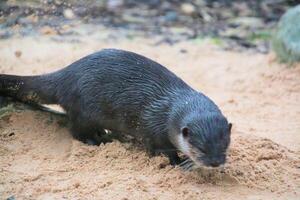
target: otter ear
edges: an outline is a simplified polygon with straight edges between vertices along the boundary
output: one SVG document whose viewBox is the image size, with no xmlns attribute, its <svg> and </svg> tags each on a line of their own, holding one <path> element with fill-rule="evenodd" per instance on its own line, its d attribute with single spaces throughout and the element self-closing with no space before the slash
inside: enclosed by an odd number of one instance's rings
<svg viewBox="0 0 300 200">
<path fill-rule="evenodd" d="M 229 122 L 228 127 L 229 132 L 231 132 L 232 127 L 232 123 L 230 123 Z"/>
<path fill-rule="evenodd" d="M 181 133 L 185 139 L 186 138 L 189 136 L 189 129 L 187 127 L 183 127 L 181 130 Z"/>
</svg>

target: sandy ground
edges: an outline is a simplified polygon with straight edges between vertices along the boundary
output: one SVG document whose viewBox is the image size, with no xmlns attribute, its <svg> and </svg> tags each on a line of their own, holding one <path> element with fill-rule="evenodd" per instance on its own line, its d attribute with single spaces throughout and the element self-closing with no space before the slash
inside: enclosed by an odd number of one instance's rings
<svg viewBox="0 0 300 200">
<path fill-rule="evenodd" d="M 144 151 L 131 144 L 115 142 L 99 146 L 88 146 L 73 139 L 66 128 L 60 125 L 60 119 L 47 113 L 29 110 L 20 110 L 8 114 L 0 120 L 0 200 L 14 195 L 16 199 L 143 199 L 242 199 L 299 199 L 300 193 L 300 66 L 290 68 L 277 64 L 271 55 L 265 55 L 222 51 L 206 42 L 199 44 L 185 42 L 170 46 L 155 46 L 151 39 L 134 39 L 130 41 L 94 41 L 92 37 L 87 37 L 84 43 L 59 43 L 44 37 L 38 38 L 12 39 L 0 41 L 0 73 L 6 73 L 24 75 L 45 73 L 61 68 L 83 56 L 103 48 L 120 48 L 138 52 L 163 64 L 195 88 L 203 92 L 215 101 L 234 125 L 228 163 L 223 170 L 217 169 L 201 169 L 190 172 L 184 172 L 180 169 L 169 166 L 166 158 L 162 157 L 149 158 Z M 21 51 L 21 56 L 17 57 L 15 51 Z M 182 48 L 188 52 L 182 53 Z"/>
</svg>

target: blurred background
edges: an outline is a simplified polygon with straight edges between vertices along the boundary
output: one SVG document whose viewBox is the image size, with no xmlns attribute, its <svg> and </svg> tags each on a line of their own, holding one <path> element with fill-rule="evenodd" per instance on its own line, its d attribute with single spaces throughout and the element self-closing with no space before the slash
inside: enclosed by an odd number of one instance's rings
<svg viewBox="0 0 300 200">
<path fill-rule="evenodd" d="M 155 44 L 167 43 L 171 45 L 184 40 L 195 40 L 197 43 L 208 37 L 214 43 L 221 46 L 225 49 L 237 50 L 246 49 L 266 53 L 270 50 L 268 41 L 271 36 L 271 31 L 275 26 L 281 15 L 289 8 L 298 4 L 296 0 L 251 0 L 247 1 L 237 0 L 188 0 L 184 1 L 178 0 L 25 0 L 0 0 L 0 40 L 14 36 L 27 36 L 41 34 L 52 35 L 54 40 L 69 40 L 73 42 L 80 42 L 80 35 L 94 34 L 103 39 L 125 38 L 129 39 L 140 36 L 152 38 Z M 102 28 L 116 30 L 112 32 L 106 34 L 99 31 L 104 29 Z M 63 38 L 60 36 L 69 36 Z"/>
</svg>

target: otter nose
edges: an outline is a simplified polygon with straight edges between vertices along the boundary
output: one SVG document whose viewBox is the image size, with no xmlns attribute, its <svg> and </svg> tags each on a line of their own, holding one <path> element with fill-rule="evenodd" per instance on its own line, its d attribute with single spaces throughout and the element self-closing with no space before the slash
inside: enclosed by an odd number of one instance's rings
<svg viewBox="0 0 300 200">
<path fill-rule="evenodd" d="M 210 165 L 212 167 L 217 167 L 221 165 L 221 163 L 216 161 L 215 162 L 211 162 Z"/>
<path fill-rule="evenodd" d="M 223 164 L 224 164 L 225 160 L 223 159 L 217 158 L 213 158 L 215 159 L 211 159 L 209 163 L 209 166 L 214 167 L 218 167 Z"/>
<path fill-rule="evenodd" d="M 205 165 L 211 167 L 219 167 L 221 165 L 225 164 L 226 159 L 225 156 L 216 156 L 212 157 L 207 157 L 203 159 L 201 160 L 203 160 Z"/>
</svg>

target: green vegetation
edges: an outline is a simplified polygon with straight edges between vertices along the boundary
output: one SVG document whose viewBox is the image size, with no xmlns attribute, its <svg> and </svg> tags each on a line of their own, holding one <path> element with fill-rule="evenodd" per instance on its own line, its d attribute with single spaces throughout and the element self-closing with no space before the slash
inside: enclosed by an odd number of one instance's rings
<svg viewBox="0 0 300 200">
<path fill-rule="evenodd" d="M 267 41 L 271 40 L 272 36 L 272 32 L 269 30 L 263 30 L 255 32 L 254 32 L 248 36 L 248 40 L 253 41 L 261 40 L 266 41 Z"/>
<path fill-rule="evenodd" d="M 203 36 L 199 36 L 194 39 L 192 41 L 198 45 L 200 45 L 206 42 L 208 42 L 218 46 L 220 46 L 224 45 L 224 42 L 222 38 L 220 37 L 215 37 Z"/>
</svg>

